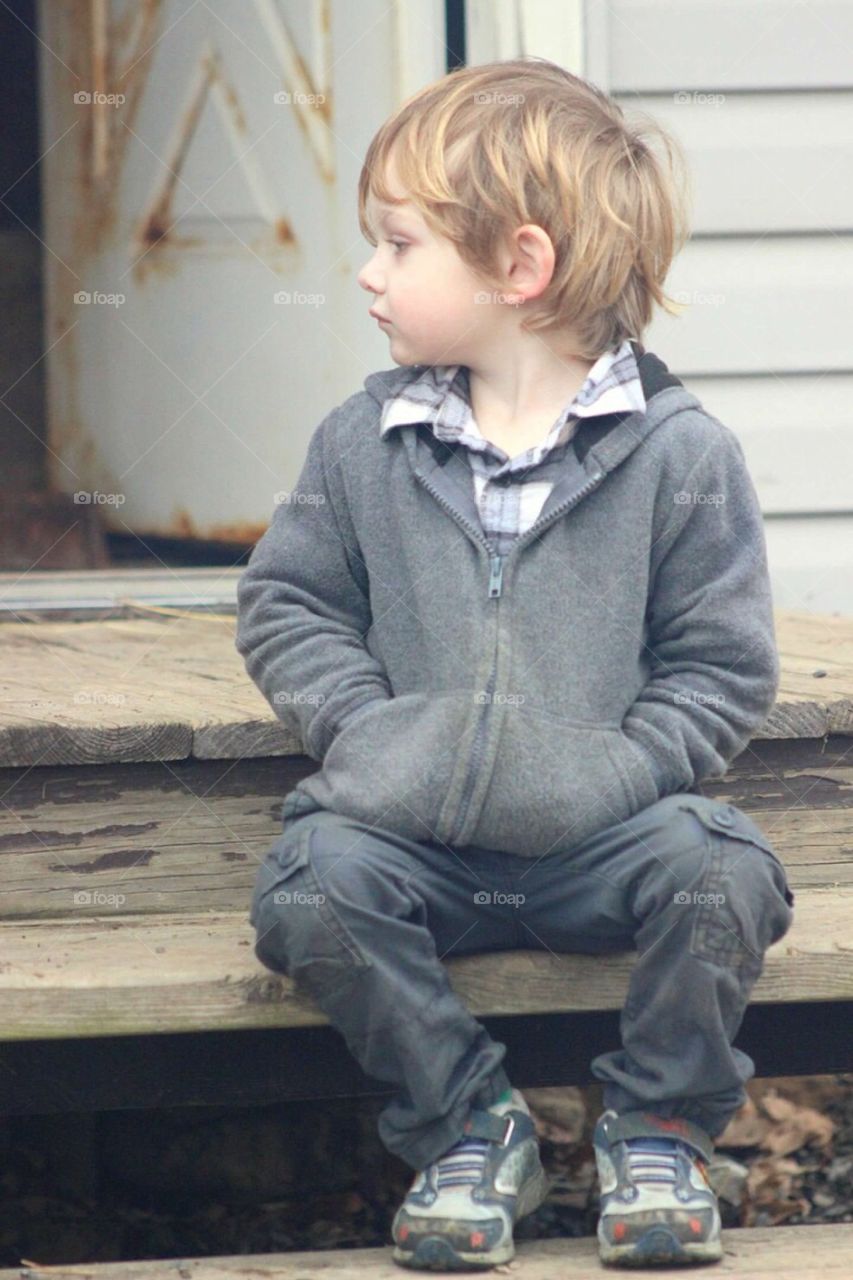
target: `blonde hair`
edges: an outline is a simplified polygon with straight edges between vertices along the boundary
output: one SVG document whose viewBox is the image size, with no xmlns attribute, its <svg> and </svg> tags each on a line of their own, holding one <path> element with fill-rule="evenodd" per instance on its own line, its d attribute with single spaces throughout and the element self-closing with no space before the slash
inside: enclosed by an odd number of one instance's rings
<svg viewBox="0 0 853 1280">
<path fill-rule="evenodd" d="M 681 306 L 661 289 L 673 259 L 689 237 L 689 172 L 681 147 L 651 116 L 626 120 L 621 107 L 595 85 L 542 58 L 526 57 L 456 69 L 410 96 L 380 128 L 370 143 L 358 182 L 359 226 L 370 244 L 377 242 L 365 213 L 368 196 L 391 205 L 398 203 L 386 183 L 386 167 L 391 153 L 400 182 L 432 231 L 452 241 L 464 262 L 487 283 L 500 285 L 497 252 L 518 227 L 529 222 L 545 229 L 555 247 L 553 277 L 521 324 L 529 332 L 571 327 L 578 339 L 578 355 L 592 360 L 630 338 L 640 341 L 656 302 L 674 316 Z M 649 142 L 656 137 L 663 145 L 663 157 L 654 154 Z"/>
</svg>

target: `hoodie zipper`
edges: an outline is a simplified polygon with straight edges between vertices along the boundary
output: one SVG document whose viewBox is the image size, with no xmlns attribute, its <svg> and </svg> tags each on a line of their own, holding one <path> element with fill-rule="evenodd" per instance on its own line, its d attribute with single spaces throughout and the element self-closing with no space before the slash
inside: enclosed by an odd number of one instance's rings
<svg viewBox="0 0 853 1280">
<path fill-rule="evenodd" d="M 478 542 L 486 546 L 490 557 L 490 572 L 488 590 L 488 598 L 499 598 L 502 593 L 503 568 L 505 559 L 531 538 L 541 524 L 547 525 L 570 509 L 600 483 L 605 473 L 597 468 L 588 481 L 554 509 L 543 522 L 541 517 L 512 546 L 506 556 L 494 555 L 491 547 L 480 531 L 463 517 L 422 477 L 423 484 L 436 498 L 459 522 L 472 531 Z M 455 843 L 464 828 L 473 793 L 476 776 L 482 754 L 488 708 L 494 693 L 497 659 L 497 644 L 493 654 L 492 667 L 486 689 L 486 695 L 475 735 L 455 829 L 448 838 L 447 844 Z"/>
</svg>

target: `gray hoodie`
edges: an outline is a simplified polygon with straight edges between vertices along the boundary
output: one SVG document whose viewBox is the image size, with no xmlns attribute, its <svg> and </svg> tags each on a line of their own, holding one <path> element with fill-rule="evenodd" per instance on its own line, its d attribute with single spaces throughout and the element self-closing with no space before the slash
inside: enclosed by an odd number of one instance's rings
<svg viewBox="0 0 853 1280">
<path fill-rule="evenodd" d="M 582 420 L 565 458 L 565 468 L 536 521 L 501 558 L 491 554 L 475 506 L 471 470 L 463 455 L 419 423 L 379 437 L 381 405 L 424 366 L 397 367 L 367 376 L 363 388 L 330 412 L 313 432 L 298 482 L 255 548 L 238 584 L 237 648 L 253 681 L 320 767 L 287 795 L 285 816 L 323 807 L 416 841 L 477 846 L 532 857 L 565 851 L 663 797 L 721 775 L 771 711 L 779 672 L 762 515 L 740 443 L 654 355 L 635 344 L 647 409 Z"/>
</svg>

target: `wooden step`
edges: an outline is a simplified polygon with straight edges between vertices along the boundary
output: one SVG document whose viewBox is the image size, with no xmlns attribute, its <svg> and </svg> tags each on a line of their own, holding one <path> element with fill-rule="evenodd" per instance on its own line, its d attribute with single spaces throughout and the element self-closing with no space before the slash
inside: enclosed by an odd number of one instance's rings
<svg viewBox="0 0 853 1280">
<path fill-rule="evenodd" d="M 271 973 L 254 956 L 255 933 L 245 912 L 128 915 L 119 913 L 102 918 L 0 922 L 0 1040 L 322 1025 L 328 1019 L 311 1002 L 295 993 L 290 978 Z M 623 1006 L 636 951 L 600 955 L 560 954 L 532 949 L 448 957 L 445 961 L 452 985 L 476 1016 L 619 1009 Z M 750 997 L 756 1003 L 849 999 L 853 986 L 853 949 L 850 926 L 853 915 L 853 887 L 798 890 L 794 925 L 766 954 L 764 971 Z"/>
<path fill-rule="evenodd" d="M 236 589 L 242 567 L 158 567 L 145 564 L 85 570 L 39 571 L 27 574 L 0 571 L 0 618 L 12 622 L 92 620 L 143 616 L 153 608 L 206 612 L 211 610 L 236 616 Z"/>
<path fill-rule="evenodd" d="M 15 766 L 179 759 L 233 759 L 271 755 L 299 755 L 303 750 L 250 680 L 234 645 L 235 617 L 156 606 L 140 601 L 138 607 L 151 616 L 88 622 L 4 622 L 0 627 L 2 701 L 0 705 L 0 765 Z M 782 676 L 776 705 L 753 739 L 811 739 L 853 732 L 853 626 L 848 618 L 777 610 L 775 620 Z M 213 601 L 209 582 L 199 600 Z"/>
<path fill-rule="evenodd" d="M 811 1225 L 732 1229 L 723 1231 L 724 1258 L 717 1263 L 680 1268 L 623 1269 L 603 1266 L 598 1256 L 596 1237 L 516 1242 L 516 1258 L 505 1266 L 483 1272 L 484 1277 L 507 1275 L 520 1280 L 587 1280 L 600 1275 L 634 1276 L 637 1280 L 661 1280 L 661 1275 L 729 1277 L 733 1280 L 850 1280 L 853 1270 L 853 1224 Z M 402 1276 L 431 1274 L 409 1271 L 393 1262 L 391 1247 L 157 1260 L 148 1261 L 62 1265 L 39 1268 L 37 1264 L 0 1271 L 0 1280 L 167 1280 L 177 1275 L 186 1280 L 256 1280 L 260 1277 L 283 1280 L 399 1280 Z"/>
</svg>

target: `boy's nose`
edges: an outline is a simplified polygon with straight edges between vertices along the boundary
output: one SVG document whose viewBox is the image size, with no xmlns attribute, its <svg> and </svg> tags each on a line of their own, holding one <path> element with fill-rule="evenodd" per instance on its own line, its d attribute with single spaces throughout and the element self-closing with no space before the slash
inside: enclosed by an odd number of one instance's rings
<svg viewBox="0 0 853 1280">
<path fill-rule="evenodd" d="M 358 274 L 357 281 L 360 286 L 367 291 L 377 294 L 382 291 L 380 279 L 378 274 L 373 268 L 374 259 L 371 257 Z"/>
</svg>

